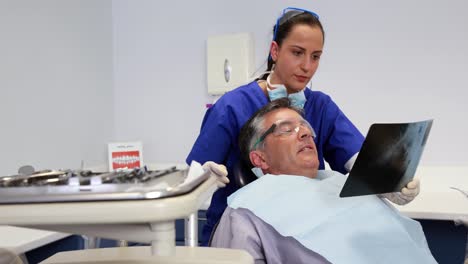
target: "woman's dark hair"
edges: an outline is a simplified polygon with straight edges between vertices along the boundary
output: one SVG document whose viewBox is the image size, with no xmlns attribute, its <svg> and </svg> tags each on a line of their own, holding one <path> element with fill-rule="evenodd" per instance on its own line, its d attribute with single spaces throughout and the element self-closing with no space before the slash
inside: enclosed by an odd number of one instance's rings
<svg viewBox="0 0 468 264">
<path fill-rule="evenodd" d="M 317 27 L 321 30 L 324 42 L 325 37 L 325 33 L 319 18 L 311 13 L 303 11 L 299 15 L 295 9 L 284 14 L 279 20 L 277 24 L 273 27 L 274 41 L 281 47 L 283 41 L 289 34 L 295 25 L 303 24 L 308 25 L 312 27 Z M 270 53 L 268 59 L 268 63 L 266 71 L 271 71 L 275 63 L 272 59 Z M 259 78 L 261 80 L 266 80 L 269 74 L 270 73 L 266 73 Z M 279 28 L 276 31 L 276 26 Z"/>
</svg>

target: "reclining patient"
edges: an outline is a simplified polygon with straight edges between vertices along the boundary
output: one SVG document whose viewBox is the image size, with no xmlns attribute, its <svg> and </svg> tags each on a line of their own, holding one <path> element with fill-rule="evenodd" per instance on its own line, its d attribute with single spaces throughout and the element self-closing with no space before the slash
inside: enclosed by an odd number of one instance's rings
<svg viewBox="0 0 468 264">
<path fill-rule="evenodd" d="M 375 195 L 345 198 L 339 198 L 339 193 L 346 179 L 345 175 L 332 171 L 318 170 L 318 162 L 314 139 L 314 132 L 307 121 L 303 119 L 300 111 L 291 106 L 288 99 L 280 99 L 272 102 L 258 111 L 242 128 L 239 140 L 242 156 L 256 171 L 257 176 L 264 174 L 256 180 L 229 196 L 228 205 L 212 237 L 211 246 L 216 247 L 244 249 L 254 257 L 256 263 L 428 263 L 436 263 L 429 249 L 423 232 L 419 223 L 402 215 L 388 203 Z"/>
</svg>

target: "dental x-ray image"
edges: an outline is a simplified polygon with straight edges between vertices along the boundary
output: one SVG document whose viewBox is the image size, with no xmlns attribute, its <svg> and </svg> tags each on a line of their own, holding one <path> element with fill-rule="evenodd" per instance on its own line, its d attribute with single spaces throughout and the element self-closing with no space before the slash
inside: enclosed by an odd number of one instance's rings
<svg viewBox="0 0 468 264">
<path fill-rule="evenodd" d="M 340 197 L 345 197 L 393 192 L 399 192 L 414 176 L 418 165 L 432 125 L 433 119 L 419 122 L 409 123 L 377 124 L 371 125 L 365 140 L 354 165 L 340 193 Z"/>
</svg>

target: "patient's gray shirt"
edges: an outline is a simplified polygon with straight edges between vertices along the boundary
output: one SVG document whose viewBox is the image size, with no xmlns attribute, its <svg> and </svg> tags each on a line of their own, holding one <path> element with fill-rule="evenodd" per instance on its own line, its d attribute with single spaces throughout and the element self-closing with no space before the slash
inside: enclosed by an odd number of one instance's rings
<svg viewBox="0 0 468 264">
<path fill-rule="evenodd" d="M 211 247 L 242 249 L 247 250 L 249 254 L 253 256 L 255 263 L 267 263 L 271 264 L 280 263 L 308 263 L 312 264 L 331 263 L 322 256 L 305 247 L 292 237 L 285 237 L 278 233 L 273 227 L 256 216 L 250 210 L 243 208 L 234 209 L 227 207 L 217 227 L 211 242 Z M 268 252 L 267 256 L 264 252 Z"/>
</svg>

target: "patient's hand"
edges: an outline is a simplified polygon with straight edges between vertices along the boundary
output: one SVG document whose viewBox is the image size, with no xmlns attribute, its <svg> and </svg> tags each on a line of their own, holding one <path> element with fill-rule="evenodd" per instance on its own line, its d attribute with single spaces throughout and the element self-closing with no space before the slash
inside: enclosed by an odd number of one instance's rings
<svg viewBox="0 0 468 264">
<path fill-rule="evenodd" d="M 208 170 L 217 177 L 218 181 L 217 182 L 218 187 L 220 188 L 224 187 L 230 182 L 227 176 L 227 170 L 225 166 L 221 164 L 218 164 L 212 161 L 208 161 L 203 164 L 203 169 Z"/>
<path fill-rule="evenodd" d="M 401 192 L 389 193 L 382 194 L 381 197 L 387 198 L 389 200 L 394 203 L 399 205 L 403 205 L 407 204 L 413 200 L 419 193 L 420 189 L 420 182 L 418 178 L 415 178 L 406 185 L 406 187 L 402 188 Z"/>
</svg>

